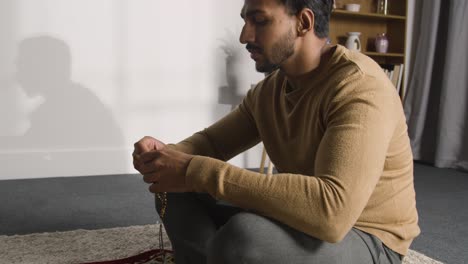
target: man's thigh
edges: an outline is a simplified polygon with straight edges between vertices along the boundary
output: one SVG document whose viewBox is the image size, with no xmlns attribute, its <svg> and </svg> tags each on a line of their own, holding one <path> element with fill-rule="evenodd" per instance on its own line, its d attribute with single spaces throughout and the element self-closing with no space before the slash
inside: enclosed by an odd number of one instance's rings
<svg viewBox="0 0 468 264">
<path fill-rule="evenodd" d="M 340 243 L 328 243 L 307 235 L 272 219 L 250 213 L 243 212 L 235 215 L 222 227 L 218 231 L 210 242 L 208 248 L 208 263 L 269 263 L 273 264 L 278 263 L 318 263 L 325 264 L 330 263 L 369 264 L 374 263 L 372 254 L 368 246 L 359 234 L 353 228 Z"/>
<path fill-rule="evenodd" d="M 210 222 L 214 224 L 215 228 L 217 229 L 223 225 L 234 215 L 245 210 L 234 206 L 224 201 L 217 200 L 208 194 L 204 193 L 167 193 L 167 203 L 166 214 L 167 222 L 174 221 L 184 221 L 185 225 L 187 225 L 187 219 L 197 220 L 202 219 L 202 221 L 206 223 Z M 156 196 L 155 199 L 155 204 L 157 212 L 159 213 L 162 207 L 161 202 Z"/>
<path fill-rule="evenodd" d="M 221 204 L 217 201 L 207 194 L 189 193 L 167 193 L 167 205 L 164 218 L 162 219 L 168 235 L 171 241 L 175 254 L 176 262 L 183 264 L 202 264 L 206 263 L 206 244 L 216 233 L 220 226 L 222 226 L 233 215 L 243 210 L 226 204 Z M 163 206 L 159 199 L 155 196 L 156 202 L 156 208 L 159 213 Z"/>
<path fill-rule="evenodd" d="M 195 263 L 205 263 L 195 261 L 194 255 L 209 256 L 209 263 L 244 263 L 265 263 L 357 263 L 361 264 L 372 263 L 401 263 L 396 252 L 393 260 L 388 261 L 387 258 L 393 257 L 377 238 L 356 229 L 352 229 L 341 242 L 332 244 L 314 238 L 272 219 L 255 214 L 214 199 L 207 194 L 187 193 L 183 194 L 168 194 L 168 208 L 165 224 L 174 246 L 181 240 L 185 244 L 202 246 L 193 255 L 183 244 L 179 249 L 179 253 L 185 255 Z M 210 241 L 208 247 L 204 250 L 206 241 Z M 161 205 L 157 203 L 157 209 Z"/>
</svg>

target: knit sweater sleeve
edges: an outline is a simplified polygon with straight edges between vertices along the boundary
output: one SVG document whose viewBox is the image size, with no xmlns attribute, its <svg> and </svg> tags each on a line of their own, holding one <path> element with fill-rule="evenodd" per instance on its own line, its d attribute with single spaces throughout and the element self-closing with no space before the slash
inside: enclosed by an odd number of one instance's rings
<svg viewBox="0 0 468 264">
<path fill-rule="evenodd" d="M 371 77 L 365 77 L 361 81 L 348 84 L 330 101 L 325 114 L 324 122 L 326 126 L 325 133 L 318 148 L 315 160 L 311 160 L 315 170 L 313 175 L 282 173 L 269 176 L 245 170 L 212 158 L 197 156 L 192 159 L 186 175 L 186 182 L 195 192 L 206 192 L 219 199 L 225 200 L 240 207 L 274 218 L 294 228 L 324 241 L 335 242 L 342 240 L 356 222 L 367 203 L 383 171 L 386 154 L 398 117 L 394 110 L 399 101 L 396 96 L 388 91 L 377 91 L 378 81 Z"/>
<path fill-rule="evenodd" d="M 229 159 L 259 143 L 259 136 L 255 125 L 252 118 L 247 110 L 244 102 L 223 118 L 209 127 L 176 144 L 174 144 L 168 146 L 188 154 L 210 157 L 225 161 Z"/>
</svg>

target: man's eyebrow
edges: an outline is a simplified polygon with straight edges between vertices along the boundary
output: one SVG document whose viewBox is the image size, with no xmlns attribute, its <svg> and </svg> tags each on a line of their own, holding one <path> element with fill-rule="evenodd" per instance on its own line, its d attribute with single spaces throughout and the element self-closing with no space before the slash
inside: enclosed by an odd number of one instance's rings
<svg viewBox="0 0 468 264">
<path fill-rule="evenodd" d="M 240 14 L 241 18 L 245 19 L 247 17 L 253 16 L 259 13 L 262 14 L 266 14 L 266 12 L 262 10 L 258 9 L 250 10 L 246 12 L 244 11 L 246 10 L 242 9 Z"/>
</svg>

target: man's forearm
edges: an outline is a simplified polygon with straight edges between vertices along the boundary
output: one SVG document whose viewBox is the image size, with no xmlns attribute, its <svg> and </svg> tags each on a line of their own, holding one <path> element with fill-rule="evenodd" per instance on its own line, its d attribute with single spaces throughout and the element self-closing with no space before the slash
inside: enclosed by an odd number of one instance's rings
<svg viewBox="0 0 468 264">
<path fill-rule="evenodd" d="M 169 144 L 168 146 L 174 149 L 188 154 L 195 155 L 205 156 L 214 158 L 222 160 L 221 155 L 209 138 L 205 131 L 201 131 L 196 133 L 190 137 L 176 144 Z"/>
</svg>

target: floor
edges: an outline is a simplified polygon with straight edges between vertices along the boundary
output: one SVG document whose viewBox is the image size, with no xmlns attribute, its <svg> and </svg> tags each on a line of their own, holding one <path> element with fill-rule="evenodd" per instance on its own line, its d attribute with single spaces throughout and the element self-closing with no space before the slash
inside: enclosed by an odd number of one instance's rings
<svg viewBox="0 0 468 264">
<path fill-rule="evenodd" d="M 154 209 L 153 197 L 147 190 L 147 186 L 138 175 L 109 175 L 104 176 L 16 180 L 8 180 L 0 181 L 0 235 L 25 234 L 39 232 L 63 231 L 77 229 L 94 229 L 155 223 L 158 219 Z M 412 245 L 412 249 L 419 251 L 435 259 L 448 263 L 468 263 L 468 228 L 466 224 L 468 220 L 468 173 L 447 169 L 440 169 L 422 164 L 415 164 L 415 183 L 420 221 L 422 232 Z"/>
<path fill-rule="evenodd" d="M 417 199 L 417 205 L 420 219 L 419 221 L 422 232 L 420 236 L 412 243 L 412 248 L 433 258 L 448 263 L 459 264 L 468 262 L 468 173 L 454 170 L 436 168 L 420 164 L 416 164 L 415 169 L 415 184 Z"/>
</svg>

